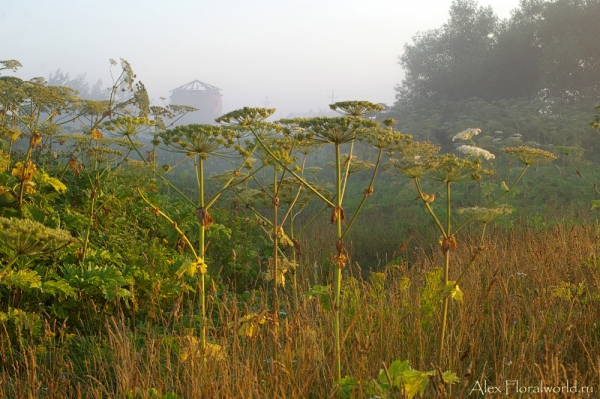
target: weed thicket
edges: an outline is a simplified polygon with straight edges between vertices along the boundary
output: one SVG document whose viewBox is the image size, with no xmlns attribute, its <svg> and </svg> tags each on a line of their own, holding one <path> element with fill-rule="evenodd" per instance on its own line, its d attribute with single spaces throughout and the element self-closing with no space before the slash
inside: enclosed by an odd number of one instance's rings
<svg viewBox="0 0 600 399">
<path fill-rule="evenodd" d="M 0 347 L 0 396 L 171 398 L 180 397 L 463 397 L 484 380 L 497 386 L 516 379 L 522 386 L 566 384 L 567 380 L 590 386 L 598 385 L 597 313 L 600 300 L 599 224 L 555 223 L 552 227 L 510 224 L 501 218 L 513 210 L 510 204 L 535 200 L 523 178 L 532 167 L 557 157 L 542 149 L 522 146 L 482 149 L 473 139 L 478 129 L 463 130 L 454 137 L 464 141 L 455 154 L 440 154 L 432 143 L 417 142 L 393 129 L 395 121 L 367 119 L 382 107 L 363 101 L 332 104 L 342 117 L 265 121 L 275 110 L 248 107 L 220 117 L 223 126 L 190 125 L 167 129 L 166 119 L 174 120 L 193 109 L 150 107 L 146 92 L 124 60 L 107 102 L 84 101 L 67 89 L 49 88 L 42 82 L 0 78 L 1 91 L 0 216 Z M 367 232 L 399 216 L 397 230 L 384 235 L 402 238 L 391 243 Z M 382 246 L 377 268 L 355 262 L 363 248 Z M 307 162 L 315 150 L 331 156 L 329 173 Z M 388 183 L 381 190 L 396 197 L 388 206 L 375 205 L 379 177 Z M 78 123 L 79 134 L 59 134 L 64 120 Z M 163 150 L 181 155 L 162 166 Z M 188 171 L 194 187 L 178 185 Z M 404 203 L 412 212 L 394 208 Z"/>
</svg>

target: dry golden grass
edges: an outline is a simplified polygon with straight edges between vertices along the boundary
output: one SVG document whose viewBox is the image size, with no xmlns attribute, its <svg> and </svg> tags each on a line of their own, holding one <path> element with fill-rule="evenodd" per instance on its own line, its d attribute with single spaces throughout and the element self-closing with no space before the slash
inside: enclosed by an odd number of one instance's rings
<svg viewBox="0 0 600 399">
<path fill-rule="evenodd" d="M 277 336 L 269 324 L 257 325 L 252 338 L 236 334 L 242 317 L 250 312 L 267 311 L 267 297 L 257 292 L 256 308 L 249 309 L 232 295 L 212 292 L 209 301 L 213 322 L 209 334 L 213 343 L 221 345 L 223 353 L 190 350 L 192 332 L 183 328 L 182 315 L 198 309 L 196 304 L 186 299 L 180 309 L 145 328 L 133 328 L 121 315 L 107 317 L 105 328 L 92 337 L 70 336 L 59 326 L 46 326 L 47 332 L 39 342 L 27 342 L 27 332 L 22 331 L 23 345 L 9 340 L 6 325 L 0 325 L 0 397 L 19 398 L 152 398 L 152 388 L 162 393 L 173 392 L 182 398 L 324 398 L 332 396 L 333 338 L 330 316 L 317 299 L 305 300 L 296 314 L 283 300 L 289 315 L 281 318 Z M 567 384 L 592 387 L 597 396 L 600 388 L 600 225 L 584 226 L 559 225 L 543 232 L 529 231 L 525 228 L 507 232 L 491 230 L 486 247 L 460 284 L 465 301 L 451 305 L 443 369 L 455 371 L 464 382 L 434 393 L 433 383 L 424 397 L 466 398 L 477 381 L 499 386 L 510 380 L 519 380 L 520 386 L 562 386 Z M 366 380 L 375 379 L 383 361 L 388 365 L 395 359 L 408 359 L 413 368 L 431 370 L 435 356 L 439 314 L 439 301 L 428 308 L 427 297 L 435 293 L 424 289 L 424 274 L 443 262 L 440 250 L 406 264 L 400 262 L 366 278 L 345 278 L 343 293 L 344 311 L 343 374 Z M 298 276 L 305 292 L 316 280 L 327 278 L 328 272 L 313 265 L 327 256 L 315 250 Z M 457 277 L 477 249 L 470 237 L 460 236 L 450 279 Z M 277 359 L 272 361 L 273 343 L 279 346 Z M 552 394 L 533 397 L 584 397 Z M 364 392 L 357 392 L 357 397 L 367 397 Z"/>
</svg>

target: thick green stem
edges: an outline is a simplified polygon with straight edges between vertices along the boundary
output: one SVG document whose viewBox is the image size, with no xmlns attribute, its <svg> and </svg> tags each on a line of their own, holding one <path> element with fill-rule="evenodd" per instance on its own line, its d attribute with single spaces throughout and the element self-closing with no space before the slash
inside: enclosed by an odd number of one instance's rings
<svg viewBox="0 0 600 399">
<path fill-rule="evenodd" d="M 442 367 L 443 352 L 444 346 L 449 300 L 449 296 L 445 295 L 443 300 L 442 309 L 442 315 L 440 332 L 438 350 L 438 359 L 437 363 L 439 367 Z M 446 237 L 450 237 L 451 231 L 451 184 L 448 180 L 446 183 L 446 189 L 447 199 L 446 203 L 447 207 L 446 212 L 447 210 Z M 451 248 L 444 246 L 445 254 L 445 258 L 443 282 L 444 291 L 447 286 L 449 279 L 450 257 Z"/>
<path fill-rule="evenodd" d="M 356 142 L 352 141 L 350 147 L 348 156 L 347 163 L 345 166 L 344 176 L 342 186 L 341 196 L 342 200 L 341 200 L 343 203 L 343 199 L 345 192 L 347 183 L 349 175 L 349 172 L 352 160 L 353 153 L 354 143 Z"/>
<path fill-rule="evenodd" d="M 201 291 L 201 345 L 202 349 L 206 349 L 206 307 L 205 284 L 205 274 L 203 269 L 201 275 L 200 287 Z M 204 178 L 203 161 L 201 157 L 197 154 L 197 177 L 199 193 L 199 208 L 205 208 L 204 191 Z M 203 262 L 205 262 L 205 228 L 204 221 L 200 221 L 199 253 Z"/>
<path fill-rule="evenodd" d="M 276 195 L 273 199 L 273 307 L 272 312 L 274 340 L 273 341 L 273 350 L 274 356 L 272 365 L 276 374 L 277 370 L 275 366 L 275 362 L 278 358 L 278 340 L 279 334 L 278 330 L 279 322 L 279 310 L 278 289 L 279 279 L 280 281 L 278 266 L 278 249 L 279 251 L 278 242 L 279 229 L 278 226 L 278 214 L 279 200 Z M 275 194 L 278 190 L 277 167 L 274 167 L 274 172 L 273 181 Z"/>
<path fill-rule="evenodd" d="M 441 320 L 439 340 L 438 347 L 438 351 L 437 366 L 442 367 L 443 352 L 448 311 L 449 300 L 449 296 L 445 295 L 443 299 L 442 308 L 442 315 Z M 450 251 L 448 250 L 445 254 L 445 263 L 443 284 L 444 290 L 448 283 L 448 277 L 447 270 L 449 269 L 450 259 Z"/>
<path fill-rule="evenodd" d="M 441 223 L 433 211 L 433 210 L 430 205 L 427 201 L 425 195 L 425 194 L 422 190 L 419 179 L 415 177 L 414 180 L 418 191 L 423 202 L 426 207 L 426 208 L 434 220 L 444 238 L 448 238 L 448 235 L 445 230 Z"/>
<path fill-rule="evenodd" d="M 338 240 L 338 261 L 334 266 L 334 334 L 335 344 L 334 383 L 339 384 L 341 380 L 341 354 L 340 331 L 341 291 L 342 269 L 341 261 L 339 258 L 343 256 L 342 229 L 342 213 L 341 215 L 342 205 L 341 167 L 340 160 L 340 145 L 336 143 L 335 146 L 336 168 L 336 210 L 333 211 L 338 213 L 336 231 L 336 236 Z"/>
<path fill-rule="evenodd" d="M 296 254 L 296 249 L 292 246 L 291 250 L 292 252 L 291 258 L 293 263 L 297 267 L 293 270 L 292 281 L 293 286 L 294 306 L 294 311 L 298 311 L 299 305 L 298 293 L 297 282 L 297 270 L 299 266 L 296 263 L 297 259 Z M 294 240 L 294 214 L 290 219 L 290 234 L 289 236 L 291 240 Z"/>
</svg>

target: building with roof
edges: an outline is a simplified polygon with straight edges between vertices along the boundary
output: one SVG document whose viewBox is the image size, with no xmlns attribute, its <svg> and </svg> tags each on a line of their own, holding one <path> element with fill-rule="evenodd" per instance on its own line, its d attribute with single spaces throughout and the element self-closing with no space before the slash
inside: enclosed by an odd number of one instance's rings
<svg viewBox="0 0 600 399">
<path fill-rule="evenodd" d="M 177 105 L 184 105 L 193 107 L 199 110 L 189 113 L 177 121 L 176 125 L 181 125 L 194 123 L 203 124 L 215 124 L 214 120 L 222 115 L 221 89 L 198 80 L 193 81 L 171 90 L 170 104 Z"/>
</svg>

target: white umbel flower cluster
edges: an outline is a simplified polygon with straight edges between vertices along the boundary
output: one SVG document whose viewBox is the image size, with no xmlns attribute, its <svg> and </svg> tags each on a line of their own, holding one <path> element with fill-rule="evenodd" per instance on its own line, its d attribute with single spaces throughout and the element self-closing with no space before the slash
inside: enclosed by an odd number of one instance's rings
<svg viewBox="0 0 600 399">
<path fill-rule="evenodd" d="M 488 151 L 484 149 L 477 147 L 466 145 L 461 145 L 456 149 L 460 152 L 469 156 L 478 157 L 482 157 L 487 160 L 495 159 L 495 155 Z"/>
<path fill-rule="evenodd" d="M 457 134 L 452 138 L 452 141 L 459 140 L 470 140 L 473 136 L 478 135 L 481 131 L 481 129 L 471 128 L 469 128 Z"/>
</svg>

